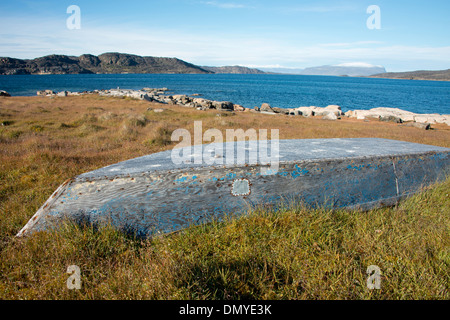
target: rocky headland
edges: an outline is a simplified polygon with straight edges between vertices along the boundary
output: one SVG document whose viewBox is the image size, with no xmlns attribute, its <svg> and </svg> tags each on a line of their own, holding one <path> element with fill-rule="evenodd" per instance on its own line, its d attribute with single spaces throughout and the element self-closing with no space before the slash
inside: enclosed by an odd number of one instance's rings
<svg viewBox="0 0 450 320">
<path fill-rule="evenodd" d="M 6 75 L 45 74 L 97 74 L 120 73 L 180 73 L 187 74 L 198 73 L 203 74 L 212 72 L 192 64 L 176 58 L 141 56 L 129 54 L 117 53 L 105 53 L 98 56 L 88 54 L 84 54 L 78 57 L 74 56 L 58 55 L 51 55 L 29 60 L 30 59 L 20 59 L 5 57 L 0 57 L 0 75 Z"/>
<path fill-rule="evenodd" d="M 446 81 L 450 81 L 450 69 L 445 70 L 436 70 L 438 71 L 423 70 L 404 72 L 395 72 L 383 73 L 372 75 L 369 77 L 376 78 L 402 79 L 407 80 L 423 80 Z"/>
</svg>

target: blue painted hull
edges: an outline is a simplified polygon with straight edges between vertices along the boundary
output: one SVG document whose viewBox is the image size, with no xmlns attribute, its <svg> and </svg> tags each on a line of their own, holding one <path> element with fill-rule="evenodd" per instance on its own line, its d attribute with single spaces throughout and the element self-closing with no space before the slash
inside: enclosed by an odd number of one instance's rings
<svg viewBox="0 0 450 320">
<path fill-rule="evenodd" d="M 257 163 L 239 163 L 235 157 L 233 165 L 175 164 L 170 163 L 170 151 L 133 159 L 78 176 L 65 182 L 38 211 L 20 232 L 19 236 L 51 228 L 67 218 L 86 223 L 99 224 L 109 223 L 121 230 L 145 237 L 160 233 L 170 233 L 196 224 L 209 222 L 213 219 L 221 219 L 230 214 L 240 215 L 257 206 L 269 206 L 275 208 L 280 205 L 300 203 L 311 207 L 322 206 L 333 208 L 368 209 L 375 207 L 395 204 L 399 199 L 418 192 L 424 187 L 445 179 L 450 173 L 450 149 L 383 139 L 312 139 L 308 140 L 281 140 L 279 144 L 279 162 L 277 170 L 271 174 L 262 174 L 261 168 L 268 165 Z"/>
</svg>

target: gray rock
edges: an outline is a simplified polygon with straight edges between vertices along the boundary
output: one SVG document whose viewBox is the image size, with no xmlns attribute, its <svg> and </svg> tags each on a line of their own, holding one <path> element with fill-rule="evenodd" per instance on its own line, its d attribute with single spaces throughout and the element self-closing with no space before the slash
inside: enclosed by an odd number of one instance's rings
<svg viewBox="0 0 450 320">
<path fill-rule="evenodd" d="M 276 113 L 285 114 L 289 114 L 289 109 L 286 109 L 277 107 L 273 107 L 272 110 Z"/>
<path fill-rule="evenodd" d="M 0 96 L 7 97 L 11 97 L 11 95 L 7 92 L 3 90 L 0 90 Z"/>
<path fill-rule="evenodd" d="M 239 105 L 235 104 L 234 107 L 234 111 L 245 111 L 245 107 L 244 107 L 241 105 Z"/>
<path fill-rule="evenodd" d="M 174 105 L 177 103 L 172 99 L 164 98 L 166 99 L 161 100 L 170 105 Z"/>
<path fill-rule="evenodd" d="M 178 104 L 184 105 L 189 103 L 192 102 L 192 98 L 186 95 L 173 95 L 172 97 L 177 103 Z"/>
<path fill-rule="evenodd" d="M 271 106 L 267 103 L 263 103 L 260 108 L 259 111 L 262 112 L 273 112 L 271 113 L 275 112 Z"/>
<path fill-rule="evenodd" d="M 234 105 L 232 102 L 224 101 L 212 101 L 212 105 L 215 109 L 220 110 L 234 110 Z"/>
<path fill-rule="evenodd" d="M 37 95 L 40 96 L 56 95 L 55 94 L 55 92 L 51 90 L 44 90 L 40 91 L 37 91 Z"/>
<path fill-rule="evenodd" d="M 409 122 L 411 123 L 406 123 L 405 126 L 415 127 L 424 130 L 429 130 L 431 129 L 431 125 L 428 123 L 423 123 L 413 122 Z"/>
<path fill-rule="evenodd" d="M 402 119 L 396 116 L 392 115 L 381 115 L 379 118 L 380 121 L 389 122 L 401 123 L 403 122 Z"/>
<path fill-rule="evenodd" d="M 196 106 L 200 107 L 204 110 L 212 108 L 212 105 L 213 107 L 212 101 L 206 99 L 198 98 L 194 98 L 193 101 L 196 105 Z"/>
</svg>

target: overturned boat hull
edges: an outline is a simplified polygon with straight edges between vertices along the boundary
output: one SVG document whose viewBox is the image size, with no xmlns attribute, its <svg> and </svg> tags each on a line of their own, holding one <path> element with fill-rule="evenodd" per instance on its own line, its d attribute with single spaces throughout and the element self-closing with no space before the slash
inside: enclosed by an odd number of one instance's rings
<svg viewBox="0 0 450 320">
<path fill-rule="evenodd" d="M 418 192 L 424 187 L 444 179 L 450 174 L 450 149 L 426 145 L 383 139 L 362 138 L 358 139 L 327 139 L 279 140 L 277 147 L 278 154 L 276 171 L 269 163 L 240 161 L 235 152 L 232 162 L 226 152 L 222 154 L 224 165 L 208 165 L 203 162 L 174 164 L 171 150 L 129 160 L 77 176 L 61 185 L 20 231 L 18 236 L 49 229 L 68 218 L 77 221 L 99 225 L 108 223 L 121 230 L 145 237 L 160 233 L 167 233 L 180 230 L 189 226 L 221 219 L 227 215 L 239 215 L 256 206 L 276 206 L 285 204 L 302 203 L 309 206 L 323 206 L 333 208 L 368 209 L 380 206 L 395 204 L 399 199 Z M 224 150 L 237 150 L 238 142 L 223 143 Z M 201 146 L 202 153 L 215 144 Z M 251 147 L 244 147 L 248 154 Z M 271 169 L 264 172 L 261 168 Z"/>
</svg>

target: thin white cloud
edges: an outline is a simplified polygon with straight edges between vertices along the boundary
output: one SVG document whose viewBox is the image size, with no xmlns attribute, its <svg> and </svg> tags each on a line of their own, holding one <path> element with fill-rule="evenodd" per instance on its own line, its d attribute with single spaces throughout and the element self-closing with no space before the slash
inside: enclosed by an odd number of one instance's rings
<svg viewBox="0 0 450 320">
<path fill-rule="evenodd" d="M 335 43 L 327 43 L 321 44 L 318 46 L 327 47 L 345 47 L 363 45 L 370 45 L 383 44 L 383 42 L 381 41 L 356 41 L 358 42 L 353 42 Z"/>
<path fill-rule="evenodd" d="M 246 6 L 242 4 L 233 3 L 227 2 L 227 3 L 216 1 L 204 1 L 200 3 L 210 6 L 213 6 L 218 8 L 229 9 L 234 9 L 245 8 Z"/>
<path fill-rule="evenodd" d="M 375 65 L 364 62 L 349 62 L 347 63 L 343 63 L 335 65 L 335 66 L 342 67 L 357 67 L 368 68 L 379 67 L 383 67 L 379 65 Z"/>
<path fill-rule="evenodd" d="M 426 68 L 443 69 L 450 65 L 450 46 L 405 46 L 397 45 L 391 46 L 381 42 L 365 41 L 343 43 L 308 45 L 291 41 L 287 38 L 268 38 L 263 35 L 240 34 L 237 38 L 235 34 L 220 33 L 222 34 L 191 33 L 185 30 L 149 28 L 137 31 L 132 26 L 120 25 L 96 27 L 90 26 L 88 21 L 82 25 L 82 30 L 69 30 L 65 28 L 64 21 L 47 21 L 44 25 L 30 21 L 26 23 L 17 23 L 17 20 L 4 18 L 0 23 L 0 28 L 3 32 L 0 36 L 0 55 L 21 58 L 32 58 L 54 53 L 72 55 L 80 55 L 85 53 L 98 54 L 114 51 L 149 56 L 158 56 L 175 57 L 200 65 L 242 65 L 260 67 L 282 67 L 301 68 L 326 64 L 337 64 L 361 61 L 376 65 L 395 66 L 397 71 Z"/>
<path fill-rule="evenodd" d="M 278 8 L 282 11 L 292 13 L 304 12 L 315 13 L 337 12 L 341 12 L 352 11 L 357 10 L 357 7 L 353 6 L 346 5 L 334 6 L 327 6 L 321 5 L 323 6 L 298 6 L 282 7 Z"/>
</svg>

